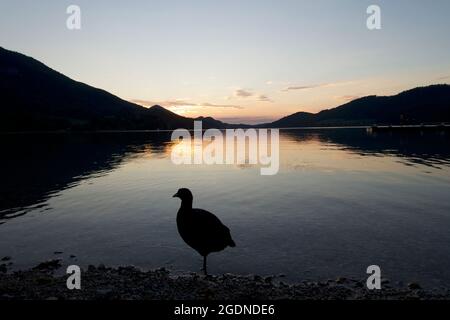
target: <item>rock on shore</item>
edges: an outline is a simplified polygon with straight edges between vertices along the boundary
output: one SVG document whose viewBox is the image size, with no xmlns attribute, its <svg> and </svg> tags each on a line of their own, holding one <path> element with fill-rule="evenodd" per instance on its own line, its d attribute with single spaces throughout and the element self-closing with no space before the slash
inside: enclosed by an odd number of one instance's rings
<svg viewBox="0 0 450 320">
<path fill-rule="evenodd" d="M 57 260 L 42 263 L 33 269 L 8 273 L 0 271 L 0 300 L 20 300 L 24 299 L 39 300 L 116 300 L 120 299 L 145 300 L 227 300 L 235 299 L 260 300 L 292 299 L 296 300 L 311 299 L 317 300 L 324 299 L 352 300 L 371 299 L 381 300 L 402 299 L 450 299 L 450 292 L 425 291 L 415 284 L 400 288 L 391 288 L 388 281 L 384 281 L 382 290 L 368 291 L 364 282 L 353 279 L 341 278 L 319 282 L 303 282 L 295 284 L 287 284 L 271 277 L 249 276 L 242 276 L 227 274 L 216 276 L 206 276 L 195 274 L 175 276 L 165 269 L 143 271 L 131 266 L 127 267 L 109 268 L 102 265 L 96 267 L 92 266 L 82 271 L 81 284 L 81 290 L 68 290 L 66 286 L 67 275 L 58 276 L 53 272 L 62 266 Z"/>
</svg>

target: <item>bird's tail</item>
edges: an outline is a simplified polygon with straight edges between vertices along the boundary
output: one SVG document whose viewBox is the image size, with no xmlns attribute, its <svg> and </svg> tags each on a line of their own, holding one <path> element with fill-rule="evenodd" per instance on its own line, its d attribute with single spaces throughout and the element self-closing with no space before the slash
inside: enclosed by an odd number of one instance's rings
<svg viewBox="0 0 450 320">
<path fill-rule="evenodd" d="M 231 234 L 230 236 L 228 245 L 231 247 L 236 247 L 236 245 L 234 241 L 231 237 Z"/>
<path fill-rule="evenodd" d="M 236 245 L 233 239 L 232 239 L 230 230 L 227 228 L 226 227 L 226 231 L 227 237 L 226 235 L 225 239 L 228 238 L 227 241 L 227 245 L 231 247 L 236 247 Z"/>
</svg>

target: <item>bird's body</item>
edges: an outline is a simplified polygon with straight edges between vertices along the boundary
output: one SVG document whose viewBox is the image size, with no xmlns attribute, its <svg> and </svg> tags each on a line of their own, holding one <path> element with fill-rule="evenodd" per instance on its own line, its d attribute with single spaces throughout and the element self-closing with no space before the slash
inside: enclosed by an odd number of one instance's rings
<svg viewBox="0 0 450 320">
<path fill-rule="evenodd" d="M 185 210 L 181 207 L 177 215 L 177 225 L 180 235 L 185 242 L 203 256 L 207 255 L 212 252 L 216 252 L 224 250 L 228 246 L 235 246 L 230 234 L 230 230 L 224 225 L 221 222 L 216 216 L 209 212 L 201 209 L 195 209 Z"/>
<path fill-rule="evenodd" d="M 200 255 L 204 257 L 204 264 L 203 268 L 206 275 L 206 258 L 209 253 L 216 252 L 224 250 L 227 246 L 234 247 L 235 244 L 231 236 L 229 228 L 224 225 L 215 215 L 205 210 L 201 209 L 192 208 L 192 204 L 193 198 L 191 192 L 187 189 L 180 189 L 173 197 L 178 197 L 183 201 L 177 215 L 177 225 L 179 233 L 183 240 L 191 247 L 197 251 Z"/>
</svg>

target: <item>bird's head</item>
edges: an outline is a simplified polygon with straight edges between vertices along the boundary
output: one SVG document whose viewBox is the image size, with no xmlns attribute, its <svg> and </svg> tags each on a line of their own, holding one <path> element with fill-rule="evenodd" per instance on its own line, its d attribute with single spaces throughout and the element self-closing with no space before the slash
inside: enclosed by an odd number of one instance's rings
<svg viewBox="0 0 450 320">
<path fill-rule="evenodd" d="M 178 190 L 176 194 L 173 195 L 173 197 L 177 197 L 181 199 L 183 201 L 191 201 L 192 203 L 193 197 L 193 196 L 190 190 L 186 188 L 182 188 Z"/>
</svg>

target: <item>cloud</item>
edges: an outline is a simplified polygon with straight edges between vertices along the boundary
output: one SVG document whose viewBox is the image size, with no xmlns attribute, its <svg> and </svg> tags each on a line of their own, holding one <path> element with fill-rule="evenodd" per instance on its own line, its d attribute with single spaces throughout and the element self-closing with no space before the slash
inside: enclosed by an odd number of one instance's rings
<svg viewBox="0 0 450 320">
<path fill-rule="evenodd" d="M 310 85 L 306 86 L 289 86 L 281 90 L 281 91 L 285 92 L 297 90 L 302 90 L 316 88 L 321 86 L 319 85 Z"/>
<path fill-rule="evenodd" d="M 237 89 L 236 91 L 235 89 L 234 95 L 237 97 L 245 98 L 250 97 L 254 95 L 254 93 L 250 91 L 242 89 Z"/>
<path fill-rule="evenodd" d="M 440 81 L 441 80 L 445 80 L 450 78 L 450 76 L 443 76 L 436 79 L 436 80 Z"/>
<path fill-rule="evenodd" d="M 269 102 L 273 102 L 273 100 L 272 100 L 268 97 L 265 95 L 258 95 L 257 99 L 258 101 Z"/>
<path fill-rule="evenodd" d="M 324 83 L 320 84 L 304 85 L 297 85 L 289 86 L 281 90 L 282 92 L 286 92 L 300 90 L 305 90 L 319 88 L 323 88 L 339 86 L 346 85 L 354 83 L 353 81 L 348 81 L 346 82 Z"/>
<path fill-rule="evenodd" d="M 351 95 L 345 95 L 343 96 L 337 96 L 333 97 L 335 100 L 343 102 L 349 102 L 355 100 L 359 98 L 361 98 L 361 96 Z"/>
<path fill-rule="evenodd" d="M 277 117 L 266 117 L 260 116 L 258 117 L 245 116 L 241 117 L 220 117 L 219 120 L 220 120 L 227 123 L 242 124 L 242 123 L 247 124 L 254 124 L 269 123 L 274 121 L 278 119 Z"/>
<path fill-rule="evenodd" d="M 157 101 L 152 101 L 137 99 L 133 99 L 132 102 L 145 106 L 149 107 L 155 105 L 159 105 L 167 107 L 196 107 L 200 108 L 203 107 L 226 108 L 242 109 L 244 108 L 238 105 L 224 104 L 216 104 L 207 102 L 201 103 L 194 103 L 186 100 L 181 99 L 161 101 L 155 102 Z"/>
<path fill-rule="evenodd" d="M 227 105 L 219 104 L 207 103 L 208 102 L 197 105 L 198 106 L 210 107 L 225 108 L 231 108 L 240 109 L 244 109 L 243 107 L 236 105 Z"/>
<path fill-rule="evenodd" d="M 155 102 L 156 101 L 142 100 L 138 99 L 134 99 L 130 101 L 138 104 L 149 107 L 154 105 L 169 106 L 184 106 L 189 105 L 192 103 L 185 101 L 187 100 L 171 100 Z"/>
<path fill-rule="evenodd" d="M 249 90 L 242 89 L 238 89 L 234 91 L 233 96 L 235 97 L 247 99 L 245 98 L 253 98 L 257 100 L 257 101 L 266 102 L 273 102 L 267 95 L 263 94 L 256 93 Z"/>
</svg>

